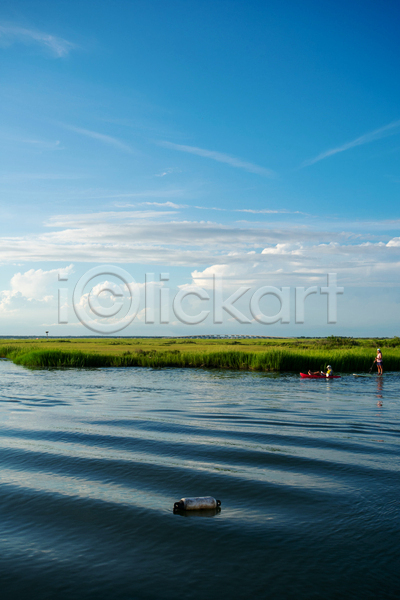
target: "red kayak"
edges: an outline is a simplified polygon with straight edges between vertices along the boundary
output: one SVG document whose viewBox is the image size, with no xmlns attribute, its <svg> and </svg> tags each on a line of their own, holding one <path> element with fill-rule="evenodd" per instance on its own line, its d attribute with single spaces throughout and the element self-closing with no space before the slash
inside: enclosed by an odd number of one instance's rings
<svg viewBox="0 0 400 600">
<path fill-rule="evenodd" d="M 336 375 L 327 377 L 324 375 L 311 375 L 303 373 L 299 373 L 302 378 L 319 379 L 328 379 L 341 378 L 341 376 Z"/>
</svg>

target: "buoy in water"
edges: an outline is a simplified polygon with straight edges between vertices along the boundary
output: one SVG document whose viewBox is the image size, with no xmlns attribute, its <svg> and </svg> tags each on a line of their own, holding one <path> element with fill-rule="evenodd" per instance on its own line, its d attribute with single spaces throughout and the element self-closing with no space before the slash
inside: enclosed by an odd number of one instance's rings
<svg viewBox="0 0 400 600">
<path fill-rule="evenodd" d="M 186 511 L 195 510 L 206 510 L 215 509 L 221 506 L 221 501 L 214 498 L 210 496 L 206 497 L 201 497 L 183 498 L 179 501 L 174 503 L 174 510 L 188 510 Z"/>
</svg>

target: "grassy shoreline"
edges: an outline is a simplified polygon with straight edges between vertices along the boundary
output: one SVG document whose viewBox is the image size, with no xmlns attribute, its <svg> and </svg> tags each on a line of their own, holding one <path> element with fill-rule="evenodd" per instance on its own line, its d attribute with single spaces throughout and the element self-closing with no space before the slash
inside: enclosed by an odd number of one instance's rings
<svg viewBox="0 0 400 600">
<path fill-rule="evenodd" d="M 383 349 L 385 371 L 400 371 L 400 340 L 366 340 L 354 340 L 350 338 L 325 338 L 309 340 L 286 339 L 278 340 L 215 340 L 159 339 L 113 339 L 61 340 L 10 340 L 9 344 L 0 347 L 0 357 L 7 358 L 20 365 L 31 368 L 95 368 L 99 367 L 208 368 L 271 372 L 295 372 L 324 369 L 329 362 L 337 373 L 367 372 L 373 363 L 377 344 Z"/>
</svg>

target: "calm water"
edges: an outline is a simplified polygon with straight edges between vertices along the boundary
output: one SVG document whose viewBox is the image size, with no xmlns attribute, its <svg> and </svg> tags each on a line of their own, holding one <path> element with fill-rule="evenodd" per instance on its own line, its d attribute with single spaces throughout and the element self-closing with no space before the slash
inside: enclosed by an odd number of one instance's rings
<svg viewBox="0 0 400 600">
<path fill-rule="evenodd" d="M 29 371 L 5 361 L 0 361 L 0 587 L 2 599 L 136 599 L 359 598 L 398 598 L 400 591 L 400 503 L 399 499 L 400 431 L 400 377 L 396 374 L 357 379 L 349 376 L 333 381 L 301 381 L 299 377 L 197 370 L 106 369 L 102 370 Z M 175 515 L 172 511 L 174 501 L 189 495 L 213 495 L 223 502 L 219 514 Z"/>
</svg>

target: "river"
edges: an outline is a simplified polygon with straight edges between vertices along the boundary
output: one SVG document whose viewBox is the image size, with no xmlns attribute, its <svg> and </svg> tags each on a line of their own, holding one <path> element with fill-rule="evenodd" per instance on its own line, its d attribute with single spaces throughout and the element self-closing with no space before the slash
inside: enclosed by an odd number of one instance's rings
<svg viewBox="0 0 400 600">
<path fill-rule="evenodd" d="M 300 380 L 299 376 L 221 371 L 166 369 L 29 370 L 0 360 L 0 587 L 2 600 L 89 599 L 228 599 L 398 598 L 400 590 L 400 484 L 400 375 L 393 373 L 361 379 L 349 375 L 337 380 Z M 222 501 L 220 512 L 173 514 L 173 504 L 183 496 L 211 495 Z"/>
</svg>

